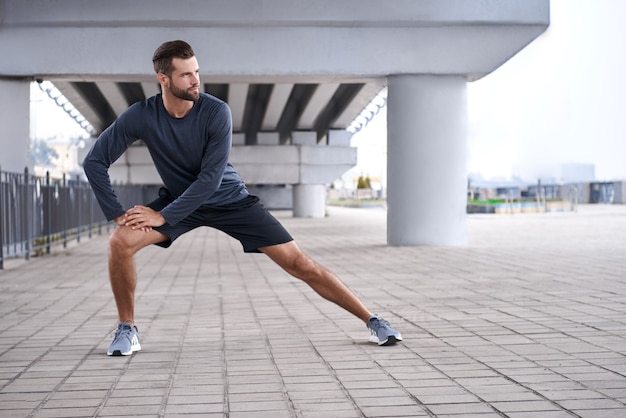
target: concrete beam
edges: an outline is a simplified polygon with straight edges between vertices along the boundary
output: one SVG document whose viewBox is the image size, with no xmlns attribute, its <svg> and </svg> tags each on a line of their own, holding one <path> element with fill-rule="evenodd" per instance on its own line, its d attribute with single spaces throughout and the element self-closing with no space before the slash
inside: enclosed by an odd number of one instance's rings
<svg viewBox="0 0 626 418">
<path fill-rule="evenodd" d="M 157 45 L 164 40 L 184 38 L 193 45 L 199 58 L 202 81 L 279 82 L 298 82 L 319 83 L 343 81 L 360 82 L 395 74 L 417 73 L 466 75 L 470 79 L 476 79 L 494 70 L 544 31 L 549 23 L 549 0 L 491 0 L 476 2 L 453 0 L 395 0 L 393 6 L 373 0 L 297 2 L 282 0 L 249 3 L 244 0 L 225 2 L 216 0 L 168 2 L 163 0 L 109 1 L 72 0 L 64 2 L 4 0 L 0 42 L 0 53 L 13 58 L 0 61 L 0 75 L 23 76 L 39 76 L 50 80 L 67 78 L 96 80 L 101 79 L 148 82 L 154 80 L 150 58 Z"/>
<path fill-rule="evenodd" d="M 228 102 L 233 116 L 233 131 L 240 131 L 242 126 L 244 111 L 249 85 L 245 83 L 239 83 L 230 85 Z M 240 116 L 240 118 L 235 118 L 236 114 Z"/>
<path fill-rule="evenodd" d="M 297 129 L 306 130 L 310 130 L 314 128 L 314 123 L 316 118 L 324 107 L 327 105 L 339 86 L 339 83 L 331 83 L 327 84 L 323 84 L 318 86 L 312 96 L 304 110 L 297 125 Z"/>
<path fill-rule="evenodd" d="M 262 129 L 267 130 L 276 127 L 280 118 L 281 113 L 285 106 L 293 88 L 293 84 L 276 84 L 273 89 L 264 119 L 262 125 Z"/>
<path fill-rule="evenodd" d="M 313 3 L 295 3 L 290 0 L 277 0 L 258 2 L 251 2 L 247 0 L 214 0 L 169 2 L 150 0 L 136 0 L 130 3 L 125 0 L 109 0 L 105 2 L 95 2 L 88 0 L 69 0 L 53 2 L 46 0 L 3 0 L 5 21 L 17 26 L 54 26 L 75 25 L 88 17 L 92 25 L 99 27 L 115 22 L 121 27 L 147 25 L 158 22 L 163 27 L 181 26 L 196 27 L 243 27 L 304 26 L 337 27 L 351 24 L 357 27 L 386 27 L 401 24 L 405 26 L 431 26 L 434 22 L 445 25 L 475 24 L 498 21 L 522 24 L 532 24 L 549 12 L 549 2 L 538 0 L 483 0 L 479 2 L 468 2 L 464 0 L 395 0 L 392 7 L 375 0 L 344 0 L 340 2 L 329 0 L 319 0 Z"/>
<path fill-rule="evenodd" d="M 102 93 L 108 101 L 112 108 L 118 115 L 128 108 L 128 104 L 126 101 L 117 85 L 115 83 L 104 81 L 96 83 L 98 87 Z"/>
</svg>

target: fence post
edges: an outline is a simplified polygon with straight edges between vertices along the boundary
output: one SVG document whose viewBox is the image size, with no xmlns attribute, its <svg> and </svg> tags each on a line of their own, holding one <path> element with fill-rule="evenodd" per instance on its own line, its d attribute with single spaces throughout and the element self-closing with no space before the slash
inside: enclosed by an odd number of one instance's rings
<svg viewBox="0 0 626 418">
<path fill-rule="evenodd" d="M 4 269 L 3 262 L 4 236 L 4 202 L 3 179 L 3 175 L 2 170 L 0 165 L 0 270 Z"/>
<path fill-rule="evenodd" d="M 76 203 L 75 204 L 76 212 L 77 232 L 77 243 L 80 243 L 82 222 L 81 224 L 82 216 L 81 217 L 82 206 L 82 196 L 78 179 L 74 182 L 70 181 L 71 187 L 75 188 L 74 198 Z"/>
<path fill-rule="evenodd" d="M 66 185 L 66 174 L 64 173 L 62 177 L 62 192 L 60 196 L 66 195 L 65 199 L 61 199 L 62 203 L 61 202 L 62 207 L 68 204 L 69 200 L 69 194 Z M 63 210 L 62 221 L 63 219 L 63 248 L 67 248 L 67 226 L 68 210 Z"/>
<path fill-rule="evenodd" d="M 29 260 L 30 256 L 30 242 L 29 219 L 30 221 L 29 210 L 29 172 L 28 167 L 25 167 L 24 172 L 23 207 L 23 229 L 25 244 L 25 260 Z"/>
<path fill-rule="evenodd" d="M 50 254 L 51 248 L 51 242 L 52 220 L 52 206 L 53 194 L 50 185 L 50 173 L 47 169 L 46 174 L 46 205 L 45 210 L 46 228 L 44 232 L 46 239 L 46 254 Z"/>
<path fill-rule="evenodd" d="M 91 194 L 89 189 L 85 187 L 84 186 L 85 197 L 87 200 L 88 212 L 88 236 L 90 240 L 92 238 L 93 216 L 93 212 Z"/>
</svg>

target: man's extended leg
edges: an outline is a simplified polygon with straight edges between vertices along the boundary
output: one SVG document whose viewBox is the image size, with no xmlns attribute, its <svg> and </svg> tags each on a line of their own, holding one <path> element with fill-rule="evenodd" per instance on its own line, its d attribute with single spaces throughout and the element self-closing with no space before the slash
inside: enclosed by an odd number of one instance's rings
<svg viewBox="0 0 626 418">
<path fill-rule="evenodd" d="M 353 314 L 366 323 L 371 316 L 371 313 L 362 303 L 340 280 L 337 276 L 302 252 L 294 241 L 286 243 L 262 248 L 259 249 L 290 274 L 306 283 L 322 297 L 338 305 Z"/>
<path fill-rule="evenodd" d="M 388 322 L 369 311 L 363 304 L 340 280 L 337 276 L 302 252 L 293 240 L 284 244 L 258 248 L 291 275 L 302 280 L 306 283 L 321 296 L 343 308 L 363 321 L 371 331 L 370 341 L 383 345 L 392 345 L 402 340 L 401 334 L 392 328 Z"/>
</svg>

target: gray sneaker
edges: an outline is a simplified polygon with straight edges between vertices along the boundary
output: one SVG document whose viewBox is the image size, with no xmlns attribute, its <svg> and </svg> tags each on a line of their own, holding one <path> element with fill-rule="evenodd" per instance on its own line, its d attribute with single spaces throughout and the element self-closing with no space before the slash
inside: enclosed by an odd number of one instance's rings
<svg viewBox="0 0 626 418">
<path fill-rule="evenodd" d="M 120 322 L 116 331 L 114 339 L 107 352 L 107 355 L 112 356 L 125 356 L 130 355 L 134 352 L 141 350 L 139 339 L 139 333 L 137 327 L 133 327 L 128 323 L 124 322 Z"/>
<path fill-rule="evenodd" d="M 376 343 L 381 346 L 393 345 L 397 342 L 402 340 L 401 334 L 390 326 L 389 322 L 385 320 L 377 315 L 373 315 L 368 319 L 367 327 L 371 333 L 369 340 L 371 342 Z"/>
</svg>

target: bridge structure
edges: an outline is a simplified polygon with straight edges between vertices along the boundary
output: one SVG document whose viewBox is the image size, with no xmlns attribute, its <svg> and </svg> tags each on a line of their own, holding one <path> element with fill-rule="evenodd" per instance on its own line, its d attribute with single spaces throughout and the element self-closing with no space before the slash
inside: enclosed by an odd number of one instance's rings
<svg viewBox="0 0 626 418">
<path fill-rule="evenodd" d="M 297 217 L 323 217 L 326 186 L 356 163 L 356 150 L 351 147 L 347 127 L 380 90 L 387 86 L 388 243 L 392 245 L 459 245 L 465 242 L 467 130 L 466 84 L 492 72 L 545 31 L 549 24 L 549 0 L 491 0 L 470 2 L 458 0 L 399 0 L 389 3 L 372 0 L 317 1 L 291 0 L 188 0 L 176 1 L 150 0 L 93 2 L 88 0 L 0 0 L 0 148 L 0 168 L 20 172 L 28 165 L 29 129 L 29 84 L 34 80 L 50 80 L 90 122 L 96 135 L 104 129 L 129 105 L 159 92 L 150 59 L 157 45 L 167 40 L 184 39 L 192 45 L 198 58 L 204 91 L 227 101 L 233 114 L 233 145 L 231 160 L 249 186 L 260 186 L 269 201 L 290 198 Z M 140 140 L 110 170 L 113 180 L 138 184 L 154 184 L 160 181 Z"/>
</svg>

